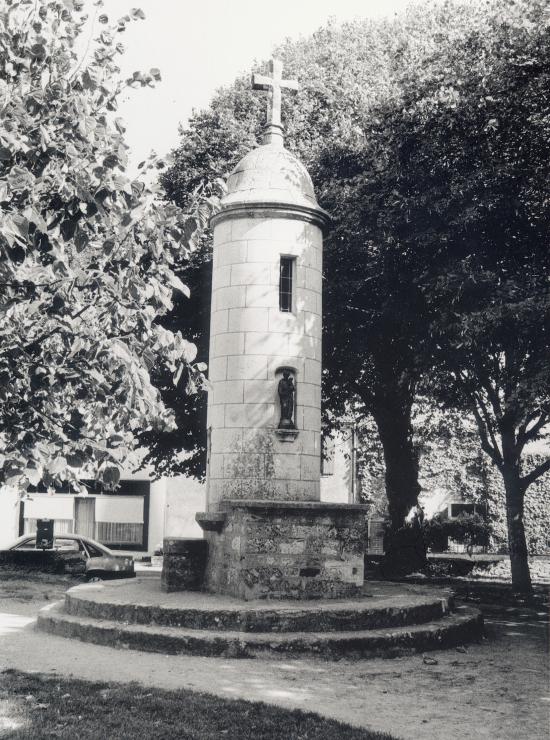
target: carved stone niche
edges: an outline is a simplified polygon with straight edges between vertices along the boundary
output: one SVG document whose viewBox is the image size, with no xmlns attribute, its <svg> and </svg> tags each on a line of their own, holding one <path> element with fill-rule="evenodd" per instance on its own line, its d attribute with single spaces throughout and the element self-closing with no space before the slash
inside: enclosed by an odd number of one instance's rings
<svg viewBox="0 0 550 740">
<path fill-rule="evenodd" d="M 281 366 L 275 371 L 275 376 L 279 406 L 280 418 L 277 429 L 275 431 L 278 437 L 285 442 L 293 442 L 299 433 L 295 423 L 297 402 L 296 369 L 289 366 Z"/>
</svg>

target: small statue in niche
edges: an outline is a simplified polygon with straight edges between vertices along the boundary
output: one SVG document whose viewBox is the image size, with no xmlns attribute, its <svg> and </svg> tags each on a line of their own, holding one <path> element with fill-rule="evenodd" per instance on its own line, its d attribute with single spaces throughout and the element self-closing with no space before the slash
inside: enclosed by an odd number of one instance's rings
<svg viewBox="0 0 550 740">
<path fill-rule="evenodd" d="M 283 376 L 278 384 L 278 393 L 280 401 L 281 415 L 280 421 L 278 427 L 280 429 L 296 429 L 295 425 L 293 421 L 294 407 L 294 399 L 295 391 L 294 380 L 289 370 L 283 370 Z"/>
</svg>

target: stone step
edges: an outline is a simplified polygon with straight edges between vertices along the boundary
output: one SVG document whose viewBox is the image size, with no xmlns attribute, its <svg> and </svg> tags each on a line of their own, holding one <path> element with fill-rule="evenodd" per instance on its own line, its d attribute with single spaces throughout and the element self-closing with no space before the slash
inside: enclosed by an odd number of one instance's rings
<svg viewBox="0 0 550 740">
<path fill-rule="evenodd" d="M 192 629 L 212 629 L 220 631 L 241 631 L 255 633 L 267 632 L 350 631 L 404 626 L 432 621 L 448 614 L 452 607 L 451 596 L 433 595 L 407 595 L 406 599 L 387 598 L 374 604 L 368 599 L 350 601 L 333 604 L 329 602 L 302 602 L 300 606 L 268 603 L 246 606 L 241 603 L 217 606 L 217 601 L 208 595 L 204 597 L 190 594 L 182 595 L 182 604 L 176 607 L 159 604 L 133 603 L 109 598 L 108 591 L 88 592 L 75 589 L 66 593 L 65 612 L 71 615 L 134 624 L 151 625 Z"/>
<path fill-rule="evenodd" d="M 461 644 L 482 637 L 483 622 L 480 612 L 469 607 L 461 607 L 454 613 L 423 624 L 390 628 L 336 632 L 309 631 L 305 632 L 254 633 L 238 631 L 202 630 L 153 625 L 124 624 L 113 620 L 102 620 L 66 614 L 61 603 L 41 610 L 38 617 L 38 629 L 51 634 L 114 647 L 172 654 L 232 657 L 252 657 L 266 653 L 288 655 L 306 654 L 334 658 L 343 656 L 366 657 L 382 656 L 391 657 L 406 652 L 423 651 Z"/>
</svg>

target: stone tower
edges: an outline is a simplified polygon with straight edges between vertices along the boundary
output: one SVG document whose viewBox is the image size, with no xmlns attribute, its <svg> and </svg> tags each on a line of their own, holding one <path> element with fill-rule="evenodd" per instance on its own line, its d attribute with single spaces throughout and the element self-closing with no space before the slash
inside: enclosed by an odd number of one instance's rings
<svg viewBox="0 0 550 740">
<path fill-rule="evenodd" d="M 280 62 L 271 62 L 272 77 L 254 76 L 253 87 L 270 90 L 270 106 L 262 144 L 245 156 L 230 174 L 220 210 L 212 220 L 214 239 L 210 349 L 209 362 L 207 512 L 196 516 L 209 538 L 207 586 L 212 590 L 244 597 L 306 598 L 324 595 L 349 595 L 363 578 L 362 558 L 354 557 L 344 568 L 343 546 L 335 527 L 347 532 L 346 538 L 358 539 L 364 513 L 362 508 L 320 504 L 321 344 L 322 318 L 322 233 L 329 216 L 318 205 L 309 173 L 296 157 L 284 148 L 280 116 L 281 88 L 297 89 L 296 82 L 282 80 Z M 330 553 L 337 559 L 327 566 Z"/>
<path fill-rule="evenodd" d="M 208 401 L 209 455 L 207 508 L 215 510 L 223 499 L 319 500 L 320 458 L 322 247 L 322 230 L 328 215 L 318 206 L 310 177 L 302 164 L 284 148 L 281 124 L 268 123 L 262 144 L 244 157 L 229 176 L 221 210 L 212 220 L 214 236 L 209 380 L 211 385 Z M 294 388 L 288 400 L 293 409 L 282 425 L 279 385 L 285 371 Z"/>
</svg>

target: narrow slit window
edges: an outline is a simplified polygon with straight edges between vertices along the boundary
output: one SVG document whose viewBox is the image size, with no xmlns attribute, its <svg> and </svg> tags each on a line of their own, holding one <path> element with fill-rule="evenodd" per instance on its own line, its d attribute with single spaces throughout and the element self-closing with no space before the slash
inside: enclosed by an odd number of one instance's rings
<svg viewBox="0 0 550 740">
<path fill-rule="evenodd" d="M 279 302 L 280 306 L 280 311 L 288 312 L 292 312 L 293 275 L 294 267 L 294 258 L 290 257 L 281 257 L 280 262 Z"/>
</svg>

